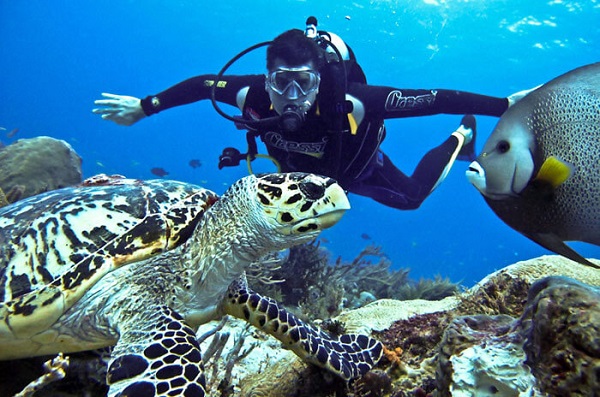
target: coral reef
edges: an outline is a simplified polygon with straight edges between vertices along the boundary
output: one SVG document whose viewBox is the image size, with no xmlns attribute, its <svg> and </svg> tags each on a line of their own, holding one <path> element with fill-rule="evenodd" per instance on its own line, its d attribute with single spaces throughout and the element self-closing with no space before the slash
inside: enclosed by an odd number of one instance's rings
<svg viewBox="0 0 600 397">
<path fill-rule="evenodd" d="M 67 142 L 44 136 L 30 139 L 20 139 L 10 145 L 0 149 L 0 188 L 2 192 L 0 202 L 9 203 L 43 192 L 77 184 L 81 182 L 82 177 L 81 164 L 81 159 Z"/>
<path fill-rule="evenodd" d="M 305 319 L 326 319 L 340 314 L 342 310 L 358 308 L 379 299 L 394 299 L 398 300 L 419 299 L 438 300 L 458 293 L 458 285 L 439 276 L 432 279 L 410 280 L 408 269 L 393 270 L 389 261 L 379 246 L 368 245 L 349 263 L 343 262 L 339 257 L 331 264 L 329 252 L 316 241 L 290 249 L 287 258 L 281 258 L 276 266 L 258 266 L 261 271 L 255 276 L 267 281 L 265 286 L 253 282 L 253 288 L 262 294 L 273 297 Z M 265 262 L 273 262 L 273 258 L 268 258 Z M 376 259 L 376 263 L 371 262 L 372 257 Z"/>
<path fill-rule="evenodd" d="M 528 297 L 519 317 L 513 317 L 505 315 L 493 316 L 485 315 L 457 317 L 445 331 L 439 350 L 438 369 L 438 388 L 440 397 L 468 395 L 547 396 L 592 396 L 600 390 L 600 380 L 597 375 L 600 368 L 600 345 L 597 336 L 600 331 L 600 289 L 563 276 L 548 276 L 537 281 L 529 288 Z M 507 280 L 506 274 L 502 274 L 494 280 Z M 476 294 L 490 287 L 483 285 Z M 495 305 L 496 309 L 502 310 L 507 306 Z M 521 278 L 520 283 L 527 283 Z"/>
<path fill-rule="evenodd" d="M 203 325 L 198 332 L 206 363 L 207 386 L 213 396 L 338 396 L 342 397 L 513 396 L 595 396 L 599 389 L 600 348 L 597 337 L 600 325 L 600 291 L 600 271 L 557 256 L 545 256 L 512 265 L 492 274 L 470 289 L 437 301 L 380 299 L 357 309 L 345 310 L 337 317 L 324 321 L 322 325 L 332 332 L 351 332 L 372 333 L 386 345 L 384 357 L 373 371 L 349 384 L 301 360 L 291 352 L 280 348 L 278 341 L 236 319 Z M 90 352 L 83 361 L 80 355 L 69 355 L 70 363 L 66 378 L 48 385 L 35 395 L 71 397 L 85 391 L 88 396 L 102 396 L 101 370 Z M 324 254 L 316 243 L 296 251 L 293 261 L 302 262 L 302 250 L 307 250 L 309 267 L 339 281 L 344 291 L 349 288 L 343 281 L 349 275 L 361 273 L 347 268 L 356 265 L 339 263 L 323 268 Z M 273 256 L 264 260 L 268 271 L 260 270 L 260 264 L 250 271 L 254 283 L 273 289 L 282 285 L 280 276 L 288 273 L 285 257 Z M 22 365 L 35 369 L 22 387 L 43 374 L 42 363 L 49 358 L 0 363 L 0 378 Z M 297 291 L 294 297 L 300 301 L 306 296 Z M 0 397 L 6 389 L 0 380 Z M 82 368 L 79 373 L 70 373 L 76 367 Z M 15 380 L 5 376 L 4 382 Z M 564 274 L 570 277 L 550 277 Z M 304 288 L 300 282 L 294 288 Z"/>
<path fill-rule="evenodd" d="M 365 306 L 357 309 L 342 312 L 336 319 L 343 322 L 348 332 L 363 333 L 370 333 L 374 331 L 383 331 L 392 327 L 394 323 L 431 313 L 444 312 L 456 309 L 459 305 L 460 301 L 459 297 L 451 296 L 438 301 L 429 301 L 420 299 L 407 301 L 401 301 L 389 299 L 381 299 Z"/>
<path fill-rule="evenodd" d="M 347 387 L 335 390 L 336 396 L 419 396 L 546 396 L 594 396 L 600 388 L 600 381 L 596 375 L 600 366 L 600 357 L 597 338 L 600 324 L 598 310 L 600 299 L 596 288 L 562 277 L 558 279 L 545 277 L 564 274 L 600 286 L 600 272 L 557 256 L 545 256 L 509 266 L 487 277 L 475 286 L 455 297 L 448 297 L 440 301 L 407 301 L 379 300 L 360 308 L 344 312 L 336 318 L 344 324 L 347 332 L 367 332 L 371 330 L 386 346 L 385 355 L 371 375 L 362 378 Z M 277 379 L 285 379 L 288 384 L 300 385 L 296 359 L 277 371 Z M 259 376 L 262 381 L 273 379 L 274 373 L 268 368 Z M 315 392 L 314 396 L 332 395 L 332 390 Z M 274 392 L 267 394 L 273 397 L 289 394 Z M 301 382 L 309 382 L 304 371 Z"/>
<path fill-rule="evenodd" d="M 519 278 L 515 278 L 505 272 L 500 272 L 494 278 L 490 278 L 488 283 L 481 283 L 470 291 L 460 296 L 461 303 L 457 314 L 469 315 L 467 314 L 483 314 L 494 315 L 503 314 L 513 316 L 519 316 L 523 311 L 527 298 L 527 294 L 531 284 L 529 281 Z"/>
<path fill-rule="evenodd" d="M 600 392 L 600 330 L 600 290 L 569 278 L 556 276 L 543 279 L 535 283 L 531 288 L 525 312 L 521 319 L 523 333 L 526 338 L 524 349 L 527 354 L 527 363 L 538 380 L 541 391 L 554 396 L 598 396 Z"/>
<path fill-rule="evenodd" d="M 438 396 L 442 397 L 475 395 L 480 396 L 529 396 L 540 395 L 535 388 L 535 379 L 525 363 L 525 354 L 522 348 L 524 340 L 518 332 L 514 332 L 516 321 L 513 317 L 505 315 L 476 315 L 472 316 L 461 316 L 454 319 L 444 332 L 438 351 L 436 378 L 437 382 Z"/>
<path fill-rule="evenodd" d="M 416 282 L 410 280 L 397 288 L 392 290 L 390 294 L 385 297 L 401 300 L 413 300 L 417 299 L 432 300 L 440 300 L 446 297 L 459 293 L 459 285 L 451 282 L 449 278 L 444 278 L 440 275 L 436 275 L 433 279 L 422 278 Z"/>
</svg>

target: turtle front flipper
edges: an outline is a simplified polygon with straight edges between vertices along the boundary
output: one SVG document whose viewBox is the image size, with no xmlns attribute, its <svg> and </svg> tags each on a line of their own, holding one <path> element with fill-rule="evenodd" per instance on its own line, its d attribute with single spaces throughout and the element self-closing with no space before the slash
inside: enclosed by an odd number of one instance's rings
<svg viewBox="0 0 600 397">
<path fill-rule="evenodd" d="M 248 287 L 245 276 L 242 276 L 231 284 L 223 302 L 223 309 L 225 313 L 247 321 L 256 327 L 279 339 L 284 347 L 291 350 L 302 359 L 306 361 L 326 369 L 347 380 L 358 378 L 370 370 L 380 359 L 383 351 L 382 344 L 378 341 L 366 335 L 352 334 L 341 335 L 334 338 L 323 331 L 303 322 L 298 318 L 284 309 L 273 299 L 259 295 Z"/>
<path fill-rule="evenodd" d="M 157 309 L 158 316 L 146 316 L 151 311 L 145 310 L 128 323 L 129 327 L 120 330 L 120 337 L 112 353 L 108 368 L 107 381 L 110 387 L 109 396 L 142 396 L 146 397 L 163 396 L 184 396 L 205 397 L 205 380 L 200 348 L 193 330 L 185 323 L 180 315 L 168 307 L 164 306 Z M 139 324 L 141 318 L 148 327 Z"/>
</svg>

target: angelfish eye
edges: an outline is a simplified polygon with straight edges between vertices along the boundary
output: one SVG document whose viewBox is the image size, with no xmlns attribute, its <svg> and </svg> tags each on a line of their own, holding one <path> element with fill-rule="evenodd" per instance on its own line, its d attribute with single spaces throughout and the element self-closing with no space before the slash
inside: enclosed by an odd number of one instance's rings
<svg viewBox="0 0 600 397">
<path fill-rule="evenodd" d="M 496 148 L 500 153 L 505 153 L 509 151 L 510 149 L 510 145 L 508 141 L 503 140 L 497 143 Z"/>
</svg>

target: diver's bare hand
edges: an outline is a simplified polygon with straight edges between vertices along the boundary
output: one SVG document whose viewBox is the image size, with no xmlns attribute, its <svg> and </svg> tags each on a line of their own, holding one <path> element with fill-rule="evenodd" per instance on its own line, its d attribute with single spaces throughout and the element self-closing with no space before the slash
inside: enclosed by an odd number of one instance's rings
<svg viewBox="0 0 600 397">
<path fill-rule="evenodd" d="M 140 99 L 135 97 L 119 95 L 107 93 L 102 93 L 103 98 L 109 98 L 107 99 L 94 100 L 94 104 L 102 107 L 93 109 L 92 112 L 96 114 L 100 114 L 103 119 L 112 121 L 120 125 L 128 126 L 132 125 L 146 116 L 142 108 Z"/>
</svg>

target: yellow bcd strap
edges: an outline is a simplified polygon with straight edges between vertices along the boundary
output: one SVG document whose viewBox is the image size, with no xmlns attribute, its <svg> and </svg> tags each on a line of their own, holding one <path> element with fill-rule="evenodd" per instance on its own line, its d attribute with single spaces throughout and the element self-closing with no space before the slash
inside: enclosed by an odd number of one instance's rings
<svg viewBox="0 0 600 397">
<path fill-rule="evenodd" d="M 262 154 L 255 154 L 254 157 L 257 158 L 262 158 L 267 159 L 272 161 L 276 167 L 277 171 L 275 171 L 279 173 L 281 172 L 281 168 L 280 164 L 276 159 L 271 156 Z M 246 156 L 247 167 L 249 174 L 254 174 L 253 170 L 251 165 L 252 159 L 250 155 Z"/>
</svg>

